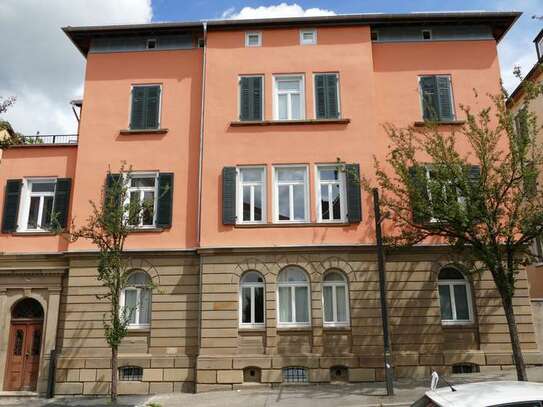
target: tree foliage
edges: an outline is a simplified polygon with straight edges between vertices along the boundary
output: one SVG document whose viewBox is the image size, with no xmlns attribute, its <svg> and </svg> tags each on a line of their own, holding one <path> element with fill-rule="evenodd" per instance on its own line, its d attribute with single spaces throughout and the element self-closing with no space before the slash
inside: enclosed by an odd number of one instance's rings
<svg viewBox="0 0 543 407">
<path fill-rule="evenodd" d="M 121 306 L 120 300 L 123 289 L 127 287 L 128 278 L 135 267 L 133 259 L 125 249 L 126 240 L 145 211 L 152 211 L 154 202 L 142 202 L 130 198 L 129 193 L 130 174 L 132 171 L 123 164 L 119 174 L 113 174 L 108 170 L 107 182 L 102 191 L 102 198 L 100 203 L 90 201 L 91 213 L 83 226 L 75 227 L 73 220 L 68 230 L 63 230 L 59 227 L 56 214 L 53 214 L 52 229 L 58 233 L 65 235 L 71 242 L 82 239 L 92 242 L 98 248 L 98 256 L 97 279 L 106 289 L 106 294 L 95 295 L 100 300 L 107 300 L 111 304 L 108 313 L 104 315 L 103 322 L 105 338 L 112 351 L 112 375 L 111 398 L 115 401 L 117 396 L 118 366 L 117 360 L 119 345 L 127 334 L 130 315 L 136 310 Z M 156 287 L 158 276 L 151 264 L 139 261 L 136 267 L 145 269 L 151 278 L 150 289 Z"/>
<path fill-rule="evenodd" d="M 541 131 L 541 123 L 530 109 L 531 100 L 543 94 L 543 85 L 525 81 L 523 106 L 515 114 L 507 108 L 505 95 L 489 96 L 490 106 L 477 112 L 465 106 L 460 107 L 466 124 L 455 130 L 445 132 L 437 122 L 421 127 L 398 128 L 391 125 L 384 126 L 391 141 L 384 162 L 374 157 L 376 176 L 374 180 L 363 179 L 364 188 L 380 187 L 382 195 L 381 201 L 388 225 L 387 243 L 392 247 L 407 246 L 431 242 L 448 243 L 455 261 L 470 275 L 487 269 L 491 273 L 502 300 L 509 328 L 514 358 L 519 380 L 527 380 L 516 326 L 512 303 L 517 277 L 522 268 L 535 257 L 529 245 L 543 232 L 543 190 L 536 185 L 543 162 L 543 149 L 537 138 Z"/>
</svg>

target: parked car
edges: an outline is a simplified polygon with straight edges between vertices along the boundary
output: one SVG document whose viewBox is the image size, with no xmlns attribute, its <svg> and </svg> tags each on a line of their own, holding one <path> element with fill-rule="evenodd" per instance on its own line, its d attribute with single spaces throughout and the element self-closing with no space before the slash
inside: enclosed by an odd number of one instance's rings
<svg viewBox="0 0 543 407">
<path fill-rule="evenodd" d="M 510 381 L 492 381 L 446 386 L 448 387 L 435 388 L 426 392 L 424 396 L 413 404 L 412 407 L 513 407 L 543 407 L 543 384 L 539 383 Z"/>
</svg>

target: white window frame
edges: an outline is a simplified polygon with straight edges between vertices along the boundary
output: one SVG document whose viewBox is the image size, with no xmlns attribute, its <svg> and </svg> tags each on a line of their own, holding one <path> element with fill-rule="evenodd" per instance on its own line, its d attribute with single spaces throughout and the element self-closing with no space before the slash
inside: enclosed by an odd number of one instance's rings
<svg viewBox="0 0 543 407">
<path fill-rule="evenodd" d="M 262 224 L 267 223 L 267 208 L 266 201 L 267 197 L 266 193 L 267 185 L 267 175 L 266 166 L 240 166 L 235 170 L 237 171 L 236 194 L 236 224 Z M 243 186 L 251 186 L 251 216 L 252 220 L 246 221 L 243 220 Z M 254 221 L 254 186 L 258 186 L 261 185 L 262 195 L 262 220 L 258 221 Z M 242 182 L 242 169 L 258 169 L 262 170 L 262 180 L 260 183 L 256 181 Z"/>
<path fill-rule="evenodd" d="M 310 218 L 309 195 L 309 169 L 307 165 L 276 165 L 272 167 L 273 173 L 273 223 L 308 223 Z M 305 216 L 303 220 L 279 220 L 279 185 L 301 185 L 304 184 L 304 206 Z M 297 181 L 278 181 L 278 169 L 288 169 L 290 168 L 294 169 L 299 168 L 303 168 L 305 172 L 303 182 Z M 289 188 L 289 214 L 293 215 L 294 211 L 293 188 Z"/>
<path fill-rule="evenodd" d="M 543 37 L 538 41 L 537 45 L 539 53 L 540 58 L 543 58 Z"/>
<path fill-rule="evenodd" d="M 36 229 L 28 229 L 28 222 L 31 197 L 40 196 L 38 197 L 53 196 L 53 209 L 54 207 L 54 197 L 55 195 L 57 178 L 50 178 L 52 177 L 44 178 L 34 177 L 32 178 L 25 178 L 23 181 L 20 203 L 20 207 L 18 219 L 18 225 L 17 232 L 29 232 L 34 233 L 47 232 L 50 230 L 42 228 L 38 225 Z M 32 192 L 32 184 L 36 183 L 55 183 L 55 191 L 51 192 Z M 38 223 L 41 218 L 43 213 L 43 198 L 40 198 L 40 201 L 38 215 Z"/>
<path fill-rule="evenodd" d="M 311 283 L 308 274 L 303 269 L 299 268 L 304 274 L 306 278 L 306 282 L 281 282 L 277 280 L 276 296 L 277 328 L 288 328 L 311 327 L 312 314 L 311 291 Z M 293 321 L 296 317 L 296 306 L 295 302 L 296 297 L 295 290 L 296 287 L 307 287 L 308 322 L 280 322 L 280 301 L 279 288 L 282 287 L 289 287 L 291 306 Z M 280 273 L 289 271 L 284 268 Z"/>
<path fill-rule="evenodd" d="M 142 198 L 145 191 L 154 191 L 153 219 L 152 225 L 142 225 L 140 219 L 140 224 L 136 225 L 130 225 L 131 228 L 136 229 L 152 229 L 156 228 L 156 221 L 158 202 L 158 172 L 131 172 L 124 175 L 127 179 L 128 186 L 126 195 L 124 205 L 129 205 L 130 201 L 131 191 L 140 191 L 140 203 L 142 200 Z M 154 187 L 131 187 L 131 180 L 135 178 L 154 178 L 155 182 Z"/>
<path fill-rule="evenodd" d="M 274 120 L 286 121 L 297 120 L 305 120 L 306 115 L 305 112 L 305 74 L 282 74 L 273 76 L 273 114 Z M 292 117 L 292 98 L 289 96 L 297 92 L 289 91 L 281 91 L 281 94 L 288 94 L 287 103 L 287 119 L 279 119 L 279 98 L 278 83 L 282 80 L 287 80 L 289 79 L 296 79 L 300 80 L 300 89 L 299 93 L 300 99 L 300 118 L 294 119 Z"/>
<path fill-rule="evenodd" d="M 262 32 L 253 31 L 251 32 L 245 32 L 245 47 L 261 47 L 262 45 Z M 258 38 L 258 43 L 256 44 L 250 44 L 249 38 L 252 36 L 255 36 L 255 34 Z"/>
<path fill-rule="evenodd" d="M 321 295 L 322 293 L 322 302 L 323 322 L 323 326 L 328 327 L 350 327 L 350 309 L 349 288 L 347 280 L 344 274 L 337 270 L 330 270 L 323 276 L 333 273 L 339 274 L 343 279 L 343 281 L 325 281 L 323 278 Z M 345 297 L 346 317 L 346 321 L 338 321 L 337 312 L 337 296 L 336 291 L 339 286 L 345 287 Z M 332 287 L 332 297 L 333 317 L 333 321 L 326 321 L 325 318 L 324 287 Z"/>
<path fill-rule="evenodd" d="M 316 45 L 317 43 L 317 29 L 313 28 L 314 29 L 300 29 L 299 33 L 300 37 L 300 45 Z M 307 33 L 311 33 L 312 34 L 312 38 L 313 39 L 309 40 L 304 39 L 304 34 L 306 34 Z"/>
<path fill-rule="evenodd" d="M 468 325 L 473 323 L 473 309 L 471 289 L 469 282 L 461 272 L 460 272 L 464 278 L 462 280 L 458 280 L 438 279 L 438 297 L 440 309 L 440 319 L 441 317 L 441 302 L 439 296 L 439 287 L 444 286 L 448 287 L 451 304 L 453 319 L 446 320 L 442 319 L 441 320 L 442 325 Z M 466 291 L 469 320 L 458 320 L 456 314 L 457 313 L 454 292 L 454 286 L 466 286 Z"/>
<path fill-rule="evenodd" d="M 158 122 L 156 129 L 140 129 L 141 131 L 161 129 L 162 121 L 161 115 L 162 113 L 163 86 L 161 83 L 145 83 L 137 84 L 131 84 L 129 98 L 129 103 L 128 107 L 129 111 L 127 129 L 131 129 L 132 115 L 132 105 L 133 89 L 136 87 L 160 87 L 159 99 Z M 132 129 L 138 132 L 139 129 Z"/>
<path fill-rule="evenodd" d="M 255 329 L 264 328 L 266 324 L 266 293 L 265 282 L 243 282 L 244 276 L 249 273 L 257 273 L 264 281 L 264 278 L 259 272 L 255 271 L 249 271 L 243 275 L 240 281 L 239 290 L 239 327 L 246 329 Z M 242 297 L 243 299 L 242 290 L 244 288 L 250 288 L 251 296 L 251 323 L 243 323 L 243 316 Z M 254 322 L 255 318 L 255 288 L 262 288 L 263 294 L 263 323 L 258 323 Z"/>
<path fill-rule="evenodd" d="M 150 287 L 141 285 L 133 286 L 131 285 L 126 287 L 121 290 L 120 301 L 120 308 L 121 316 L 123 315 L 125 306 L 126 306 L 125 301 L 126 297 L 124 292 L 131 290 L 136 290 L 136 304 L 140 304 L 141 300 L 142 290 L 148 290 L 149 294 L 148 306 L 149 308 L 148 312 L 149 314 L 149 323 L 139 323 L 140 315 L 140 307 L 138 306 L 134 309 L 135 315 L 135 323 L 128 323 L 127 326 L 128 329 L 145 329 L 149 328 L 152 316 L 152 291 Z M 133 273 L 146 273 L 143 271 L 136 271 Z M 151 278 L 148 276 L 149 280 Z"/>
<path fill-rule="evenodd" d="M 430 205 L 432 205 L 432 196 L 430 188 L 428 188 L 428 184 L 431 180 L 431 176 L 432 166 L 431 164 L 424 165 L 426 177 L 427 183 L 427 187 L 426 191 L 428 195 L 428 200 Z M 458 194 L 457 199 L 459 204 L 463 204 L 464 202 L 464 198 Z M 434 223 L 438 221 L 437 219 L 432 216 L 430 219 L 430 223 Z"/>
<path fill-rule="evenodd" d="M 241 79 L 243 78 L 258 77 L 262 78 L 261 107 L 261 116 L 260 120 L 263 121 L 265 117 L 265 75 L 261 74 L 246 74 L 248 75 L 243 74 L 238 76 L 238 93 L 237 97 L 238 103 L 238 118 L 240 117 L 241 109 Z"/>
<path fill-rule="evenodd" d="M 338 181 L 321 181 L 320 176 L 320 169 L 344 167 L 342 165 L 334 164 L 319 164 L 315 166 L 316 172 L 315 183 L 317 215 L 317 221 L 320 223 L 347 223 L 347 212 L 346 189 L 346 176 L 345 172 L 338 168 L 338 173 L 339 177 Z M 322 219 L 322 205 L 320 197 L 321 195 L 321 184 L 327 185 L 339 184 L 340 202 L 340 219 Z M 329 191 L 329 198 L 330 196 L 330 188 Z M 329 213 L 332 213 L 331 209 Z"/>
</svg>

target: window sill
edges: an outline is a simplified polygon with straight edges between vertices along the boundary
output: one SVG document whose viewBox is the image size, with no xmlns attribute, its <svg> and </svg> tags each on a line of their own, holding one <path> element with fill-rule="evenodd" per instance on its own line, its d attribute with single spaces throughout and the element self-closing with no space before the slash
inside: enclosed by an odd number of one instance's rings
<svg viewBox="0 0 543 407">
<path fill-rule="evenodd" d="M 467 122 L 464 120 L 453 120 L 451 121 L 415 121 L 414 124 L 415 127 L 436 126 L 461 126 L 465 124 Z"/>
<path fill-rule="evenodd" d="M 290 327 L 281 326 L 277 327 L 277 333 L 283 333 L 302 332 L 311 332 L 313 328 L 310 326 L 294 326 Z"/>
<path fill-rule="evenodd" d="M 18 231 L 16 232 L 12 232 L 11 235 L 16 236 L 54 236 L 57 234 L 51 231 Z"/>
<path fill-rule="evenodd" d="M 168 128 L 160 128 L 158 129 L 124 129 L 120 130 L 120 134 L 122 135 L 141 134 L 164 134 L 168 132 Z"/>
<path fill-rule="evenodd" d="M 344 223 L 320 222 L 322 223 L 308 222 L 300 222 L 298 223 L 272 223 L 250 224 L 235 224 L 234 227 L 243 229 L 246 228 L 287 228 L 294 227 L 292 228 L 301 227 L 343 227 L 352 225 L 346 222 Z"/>
<path fill-rule="evenodd" d="M 127 329 L 129 333 L 145 333 L 150 332 L 150 325 L 140 325 L 138 326 L 128 326 Z"/>
<path fill-rule="evenodd" d="M 350 123 L 351 119 L 304 119 L 302 120 L 273 120 L 251 121 L 232 121 L 230 124 L 231 127 L 258 126 L 270 126 L 293 125 L 308 125 L 331 124 L 340 124 L 345 125 Z"/>
<path fill-rule="evenodd" d="M 473 321 L 464 321 L 466 322 L 460 321 L 443 321 L 441 322 L 442 328 L 453 328 L 451 329 L 458 328 L 473 328 L 475 325 Z"/>
<path fill-rule="evenodd" d="M 145 232 L 154 233 L 159 233 L 164 231 L 164 228 L 158 228 L 154 227 L 152 228 L 134 228 L 129 230 L 129 233 L 147 233 Z"/>
<path fill-rule="evenodd" d="M 266 332 L 266 328 L 264 327 L 238 327 L 238 332 L 239 334 L 254 333 L 264 333 Z"/>
<path fill-rule="evenodd" d="M 331 325 L 324 325 L 323 327 L 323 331 L 328 332 L 351 332 L 351 328 L 350 325 L 339 325 L 335 326 Z"/>
</svg>

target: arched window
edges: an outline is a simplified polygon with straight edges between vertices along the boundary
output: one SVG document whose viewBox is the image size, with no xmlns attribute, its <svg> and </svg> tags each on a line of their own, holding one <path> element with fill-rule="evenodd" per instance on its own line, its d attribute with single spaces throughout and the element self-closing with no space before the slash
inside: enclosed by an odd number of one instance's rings
<svg viewBox="0 0 543 407">
<path fill-rule="evenodd" d="M 323 281 L 322 291 L 324 326 L 345 326 L 349 324 L 349 306 L 347 282 L 342 273 L 335 271 L 326 274 Z"/>
<path fill-rule="evenodd" d="M 279 317 L 278 326 L 310 326 L 310 294 L 309 281 L 307 275 L 300 267 L 294 266 L 289 266 L 282 270 L 278 277 L 278 289 L 277 293 L 278 301 L 278 313 Z"/>
<path fill-rule="evenodd" d="M 244 274 L 241 279 L 240 284 L 240 326 L 245 327 L 258 327 L 264 325 L 264 308 L 264 278 L 257 272 L 252 271 Z"/>
<path fill-rule="evenodd" d="M 130 274 L 127 280 L 127 285 L 123 290 L 121 296 L 121 305 L 124 312 L 128 319 L 128 327 L 147 327 L 150 323 L 151 294 L 150 285 L 150 279 L 147 273 L 141 271 L 137 271 Z"/>
<path fill-rule="evenodd" d="M 472 321 L 473 317 L 470 285 L 461 272 L 455 268 L 451 267 L 445 267 L 439 273 L 438 282 L 441 317 L 442 323 L 447 324 L 467 323 Z"/>
</svg>

